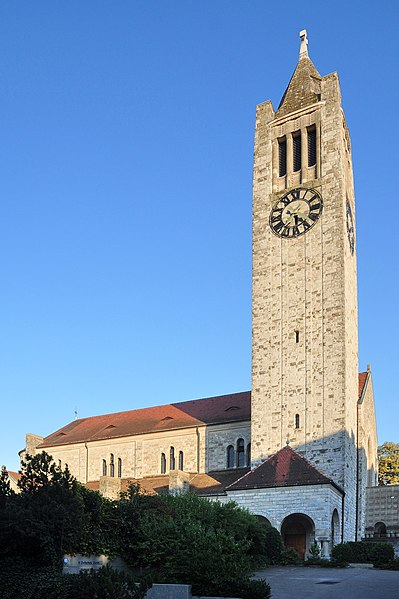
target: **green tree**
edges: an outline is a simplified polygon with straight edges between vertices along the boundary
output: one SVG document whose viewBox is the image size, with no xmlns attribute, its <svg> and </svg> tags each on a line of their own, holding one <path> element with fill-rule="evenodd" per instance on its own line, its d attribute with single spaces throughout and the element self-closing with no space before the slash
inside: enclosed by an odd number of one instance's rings
<svg viewBox="0 0 399 599">
<path fill-rule="evenodd" d="M 399 484 L 399 443 L 389 442 L 385 442 L 384 444 L 378 447 L 378 460 L 379 468 L 378 479 L 379 485 L 388 485 Z"/>
<path fill-rule="evenodd" d="M 9 475 L 4 465 L 1 470 L 0 477 L 0 508 L 5 506 L 8 497 L 12 496 L 14 493 L 10 486 Z"/>
<path fill-rule="evenodd" d="M 266 563 L 266 527 L 253 516 L 233 503 L 210 502 L 193 494 L 173 496 L 167 495 L 145 495 L 136 487 L 132 487 L 122 498 L 117 507 L 120 547 L 120 554 L 130 566 L 135 566 L 150 572 L 156 582 L 191 584 L 196 595 L 219 595 L 224 592 L 229 596 L 256 596 L 249 580 L 249 576 L 257 566 Z M 262 590 L 262 597 L 268 596 L 265 592 L 267 585 Z M 249 585 L 248 593 L 239 593 Z"/>
</svg>

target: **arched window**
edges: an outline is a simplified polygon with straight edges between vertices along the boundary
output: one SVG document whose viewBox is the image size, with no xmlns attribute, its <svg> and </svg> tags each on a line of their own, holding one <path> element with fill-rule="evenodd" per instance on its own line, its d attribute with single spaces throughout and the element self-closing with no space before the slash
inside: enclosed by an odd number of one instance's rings
<svg viewBox="0 0 399 599">
<path fill-rule="evenodd" d="M 161 474 L 165 474 L 166 472 L 166 457 L 165 453 L 161 453 Z"/>
<path fill-rule="evenodd" d="M 107 476 L 107 463 L 105 459 L 103 459 L 102 464 L 102 474 L 103 476 Z"/>
<path fill-rule="evenodd" d="M 118 478 L 121 478 L 122 476 L 122 459 L 120 458 L 118 458 L 118 463 L 117 461 L 118 467 Z"/>
<path fill-rule="evenodd" d="M 179 453 L 179 470 L 184 470 L 184 456 L 183 451 L 180 450 Z"/>
<path fill-rule="evenodd" d="M 245 465 L 245 451 L 244 440 L 241 438 L 237 440 L 237 467 L 244 467 Z"/>
<path fill-rule="evenodd" d="M 62 466 L 62 463 L 60 459 L 58 461 L 58 466 L 61 470 Z"/>
<path fill-rule="evenodd" d="M 249 467 L 251 466 L 251 443 L 249 443 L 247 444 L 246 455 L 246 466 Z"/>
<path fill-rule="evenodd" d="M 173 445 L 170 449 L 170 470 L 174 470 L 175 468 L 175 451 Z"/>
<path fill-rule="evenodd" d="M 114 477 L 115 473 L 114 472 L 115 467 L 114 464 L 114 454 L 110 454 L 110 476 L 113 477 Z"/>
<path fill-rule="evenodd" d="M 295 427 L 296 429 L 300 428 L 300 418 L 299 414 L 296 414 L 295 417 Z"/>
<path fill-rule="evenodd" d="M 227 448 L 227 468 L 234 468 L 235 464 L 235 456 L 234 447 L 231 445 L 230 444 Z"/>
</svg>

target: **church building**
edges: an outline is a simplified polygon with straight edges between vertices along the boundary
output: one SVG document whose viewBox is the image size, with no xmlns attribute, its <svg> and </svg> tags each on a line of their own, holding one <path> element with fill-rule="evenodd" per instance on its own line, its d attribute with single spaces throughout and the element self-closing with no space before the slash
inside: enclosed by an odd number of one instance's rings
<svg viewBox="0 0 399 599">
<path fill-rule="evenodd" d="M 276 111 L 269 100 L 256 107 L 253 188 L 252 387 L 250 391 L 74 420 L 45 438 L 28 434 L 22 457 L 45 450 L 63 467 L 67 464 L 76 479 L 114 499 L 132 480 L 151 492 L 195 492 L 211 500 L 236 502 L 280 530 L 285 543 L 304 557 L 315 540 L 326 557 L 335 543 L 361 539 L 365 533 L 366 489 L 377 485 L 377 440 L 371 370 L 359 374 L 355 207 L 350 138 L 343 111 L 337 72 L 321 77 L 308 55 L 306 30 L 301 32 L 299 61 Z"/>
</svg>

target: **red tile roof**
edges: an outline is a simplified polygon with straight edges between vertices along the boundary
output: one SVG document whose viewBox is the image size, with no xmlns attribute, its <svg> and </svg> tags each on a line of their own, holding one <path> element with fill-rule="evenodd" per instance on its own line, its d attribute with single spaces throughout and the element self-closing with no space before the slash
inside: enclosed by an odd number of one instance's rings
<svg viewBox="0 0 399 599">
<path fill-rule="evenodd" d="M 16 482 L 17 481 L 21 478 L 21 473 L 8 470 L 7 473 L 8 471 L 9 476 L 13 478 Z"/>
<path fill-rule="evenodd" d="M 365 372 L 359 373 L 359 380 L 358 395 L 359 400 L 362 396 L 363 391 L 366 384 L 367 378 L 369 374 L 368 370 L 367 372 Z"/>
<path fill-rule="evenodd" d="M 227 491 L 231 491 L 253 489 L 276 487 L 298 486 L 322 484 L 331 484 L 341 492 L 343 492 L 340 487 L 311 464 L 304 458 L 293 450 L 289 446 L 285 446 L 254 469 L 226 488 Z"/>
<path fill-rule="evenodd" d="M 225 489 L 244 475 L 249 472 L 249 468 L 241 468 L 239 469 L 234 469 L 222 471 L 215 471 L 207 473 L 193 475 L 190 481 L 190 491 L 200 495 L 218 495 L 225 494 Z"/>
<path fill-rule="evenodd" d="M 228 422 L 243 421 L 249 421 L 251 417 L 251 391 L 182 402 L 91 417 L 75 420 L 45 438 L 38 448 L 43 448 L 81 442 L 115 438 L 145 433 L 154 432 Z M 367 377 L 368 372 L 359 374 L 359 398 L 361 396 Z"/>
<path fill-rule="evenodd" d="M 39 446 L 41 448 L 95 440 L 123 437 L 143 433 L 154 432 L 219 423 L 250 420 L 250 392 L 238 393 L 183 402 L 86 418 L 73 421 L 45 438 Z"/>
<path fill-rule="evenodd" d="M 223 471 L 217 471 L 199 474 L 190 474 L 189 481 L 190 487 L 190 491 L 200 495 L 219 495 L 224 494 L 225 488 L 249 471 L 249 468 L 240 468 Z M 130 482 L 134 484 L 138 483 L 143 490 L 152 494 L 164 492 L 168 492 L 169 488 L 169 474 L 161 475 L 139 479 L 130 478 L 121 480 L 121 491 L 127 491 Z M 98 491 L 100 486 L 99 480 L 86 483 L 86 487 L 92 490 Z"/>
</svg>

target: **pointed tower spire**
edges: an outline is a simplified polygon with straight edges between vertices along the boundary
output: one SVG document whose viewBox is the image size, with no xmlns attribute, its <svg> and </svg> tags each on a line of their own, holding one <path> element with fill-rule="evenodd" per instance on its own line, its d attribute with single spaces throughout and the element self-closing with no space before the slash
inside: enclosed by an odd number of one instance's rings
<svg viewBox="0 0 399 599">
<path fill-rule="evenodd" d="M 305 29 L 300 32 L 301 43 L 298 63 L 280 103 L 276 115 L 282 116 L 316 102 L 320 93 L 320 83 L 321 79 L 320 75 L 310 59 L 308 53 L 307 45 L 308 46 L 307 32 Z"/>
</svg>

